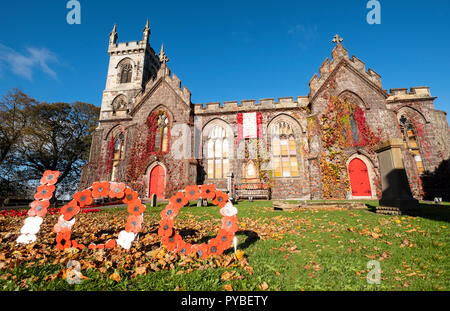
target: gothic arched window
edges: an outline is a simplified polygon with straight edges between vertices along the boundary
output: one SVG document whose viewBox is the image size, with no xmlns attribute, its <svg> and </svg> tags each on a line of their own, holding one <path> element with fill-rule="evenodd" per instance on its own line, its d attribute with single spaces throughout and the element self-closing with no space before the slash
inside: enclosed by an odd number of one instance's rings
<svg viewBox="0 0 450 311">
<path fill-rule="evenodd" d="M 114 136 L 114 149 L 112 162 L 111 181 L 114 181 L 117 173 L 117 167 L 119 163 L 123 160 L 124 156 L 124 135 L 121 131 L 115 138 Z"/>
<path fill-rule="evenodd" d="M 226 136 L 226 132 L 224 128 L 220 126 L 215 126 L 210 133 L 206 142 L 207 146 L 207 170 L 209 179 L 215 179 L 226 178 L 229 171 L 229 142 Z"/>
<path fill-rule="evenodd" d="M 163 113 L 160 113 L 157 119 L 157 125 L 155 139 L 155 151 L 167 152 L 168 150 L 168 128 L 169 122 L 167 116 L 165 112 L 161 112 Z"/>
<path fill-rule="evenodd" d="M 420 152 L 420 147 L 417 139 L 416 130 L 408 117 L 402 114 L 399 120 L 400 122 L 400 127 L 405 148 L 406 148 L 413 154 L 416 165 L 419 172 L 421 175 L 424 171 L 422 159 Z"/>
<path fill-rule="evenodd" d="M 130 83 L 132 79 L 132 66 L 131 64 L 127 64 L 122 67 L 122 68 L 120 76 L 120 83 Z"/>
<path fill-rule="evenodd" d="M 289 123 L 282 121 L 273 126 L 272 131 L 272 153 L 273 175 L 275 177 L 298 177 L 299 175 L 296 142 L 293 131 Z"/>
</svg>

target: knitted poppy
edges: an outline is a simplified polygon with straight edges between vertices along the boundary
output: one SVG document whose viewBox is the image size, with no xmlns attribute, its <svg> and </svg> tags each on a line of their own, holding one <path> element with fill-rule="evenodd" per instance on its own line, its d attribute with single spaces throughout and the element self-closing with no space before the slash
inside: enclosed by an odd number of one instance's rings
<svg viewBox="0 0 450 311">
<path fill-rule="evenodd" d="M 89 205 L 93 203 L 93 199 L 91 190 L 87 189 L 86 190 L 80 191 L 74 194 L 73 198 L 79 203 L 80 207 L 88 206 Z"/>
<path fill-rule="evenodd" d="M 177 234 L 174 235 L 169 237 L 168 236 L 164 236 L 162 239 L 162 243 L 166 246 L 169 251 L 174 251 L 177 247 L 178 242 L 182 240 L 181 236 Z"/>
<path fill-rule="evenodd" d="M 179 241 L 178 241 L 176 250 L 174 250 L 178 253 L 185 254 L 183 255 L 188 255 L 192 253 L 192 245 L 182 240 L 181 240 Z"/>
<path fill-rule="evenodd" d="M 66 232 L 70 232 L 73 225 L 74 225 L 75 221 L 74 217 L 71 221 L 67 221 L 64 219 L 64 215 L 61 215 L 58 220 L 58 222 L 54 225 L 53 230 L 55 233 Z"/>
<path fill-rule="evenodd" d="M 47 208 L 48 208 L 50 204 L 49 200 L 43 200 L 41 201 L 33 201 L 30 205 L 31 209 L 28 212 L 28 216 L 33 217 L 37 216 L 42 217 L 44 217 L 47 213 Z"/>
<path fill-rule="evenodd" d="M 117 244 L 115 239 L 111 239 L 109 240 L 105 243 L 105 247 L 106 249 L 110 249 L 115 248 Z"/>
<path fill-rule="evenodd" d="M 203 199 L 207 199 L 211 200 L 214 199 L 215 195 L 215 185 L 213 184 L 209 185 L 205 185 L 205 184 L 201 186 L 201 196 Z"/>
<path fill-rule="evenodd" d="M 238 230 L 237 221 L 237 217 L 235 216 L 227 217 L 227 216 L 222 218 L 222 225 L 221 229 L 234 233 Z"/>
<path fill-rule="evenodd" d="M 141 231 L 141 226 L 143 221 L 143 217 L 142 216 L 130 215 L 127 219 L 127 224 L 125 228 L 125 231 L 129 232 L 138 233 Z"/>
<path fill-rule="evenodd" d="M 80 212 L 80 208 L 75 200 L 71 200 L 67 205 L 65 205 L 61 208 L 61 212 L 64 216 L 64 220 L 68 221 L 70 220 Z"/>
<path fill-rule="evenodd" d="M 233 241 L 233 238 L 234 236 L 232 232 L 227 230 L 222 229 L 218 231 L 217 240 L 222 244 L 223 248 L 224 249 L 228 249 L 231 245 Z"/>
<path fill-rule="evenodd" d="M 110 190 L 109 194 L 110 198 L 115 198 L 122 199 L 124 196 L 124 192 L 126 187 L 125 184 L 121 183 L 111 183 L 110 186 Z"/>
<path fill-rule="evenodd" d="M 184 206 L 188 203 L 188 201 L 184 194 L 181 192 L 177 192 L 176 195 L 175 195 L 170 198 L 170 202 L 174 205 L 180 207 L 180 208 Z"/>
<path fill-rule="evenodd" d="M 204 259 L 205 259 L 210 255 L 209 253 L 209 249 L 207 244 L 203 243 L 199 245 L 197 244 L 192 246 L 193 251 L 197 254 L 199 258 Z"/>
<path fill-rule="evenodd" d="M 43 176 L 40 180 L 41 185 L 52 185 L 56 184 L 58 177 L 59 179 L 60 173 L 59 171 L 54 171 L 48 170 L 44 172 Z"/>
<path fill-rule="evenodd" d="M 125 198 L 124 196 L 123 202 L 127 204 L 138 199 L 138 193 L 129 188 L 126 188 L 125 193 Z"/>
<path fill-rule="evenodd" d="M 69 232 L 61 232 L 56 235 L 57 246 L 56 246 L 59 250 L 63 250 L 71 247 L 71 242 L 70 237 L 71 239 L 71 233 Z"/>
<path fill-rule="evenodd" d="M 185 189 L 185 195 L 188 201 L 195 200 L 197 200 L 198 199 L 200 195 L 200 191 L 198 186 L 196 185 L 192 185 L 194 186 L 187 186 Z"/>
<path fill-rule="evenodd" d="M 158 235 L 164 237 L 172 236 L 174 223 L 173 219 L 169 218 L 166 218 L 161 220 L 158 232 Z"/>
<path fill-rule="evenodd" d="M 136 199 L 128 203 L 128 209 L 127 209 L 130 214 L 138 216 L 145 212 L 146 208 L 147 207 L 143 204 L 142 204 L 140 199 Z"/>
<path fill-rule="evenodd" d="M 161 218 L 169 218 L 173 219 L 178 215 L 179 209 L 180 208 L 176 208 L 173 204 L 169 203 L 164 210 L 163 209 L 160 213 Z"/>
<path fill-rule="evenodd" d="M 228 201 L 228 196 L 227 194 L 220 191 L 216 191 L 216 195 L 213 201 L 212 201 L 214 205 L 216 205 L 222 208 L 225 206 Z"/>
<path fill-rule="evenodd" d="M 224 247 L 222 243 L 216 238 L 209 240 L 209 241 L 207 245 L 208 247 L 208 253 L 211 255 L 219 255 L 223 253 L 224 249 Z"/>
<path fill-rule="evenodd" d="M 93 198 L 98 198 L 107 197 L 109 194 L 109 182 L 94 182 L 92 185 L 92 194 Z"/>
<path fill-rule="evenodd" d="M 51 199 L 56 188 L 55 185 L 42 185 L 38 187 L 37 186 L 37 191 L 35 195 L 34 194 L 34 199 L 39 200 L 47 200 Z"/>
</svg>

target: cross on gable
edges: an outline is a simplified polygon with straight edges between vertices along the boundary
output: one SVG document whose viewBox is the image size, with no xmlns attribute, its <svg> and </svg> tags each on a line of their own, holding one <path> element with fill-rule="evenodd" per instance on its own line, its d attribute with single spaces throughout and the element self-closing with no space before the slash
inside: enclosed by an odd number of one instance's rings
<svg viewBox="0 0 450 311">
<path fill-rule="evenodd" d="M 343 40 L 344 39 L 338 36 L 340 35 L 336 34 L 333 39 L 332 42 L 338 44 L 340 44 Z"/>
</svg>

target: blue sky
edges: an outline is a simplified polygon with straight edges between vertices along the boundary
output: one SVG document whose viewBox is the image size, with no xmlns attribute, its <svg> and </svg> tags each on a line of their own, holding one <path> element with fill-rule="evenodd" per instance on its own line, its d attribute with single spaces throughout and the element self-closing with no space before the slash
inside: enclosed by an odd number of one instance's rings
<svg viewBox="0 0 450 311">
<path fill-rule="evenodd" d="M 437 109 L 450 112 L 450 60 L 449 55 L 450 1 L 444 0 L 381 0 L 381 25 L 370 25 L 366 22 L 367 0 L 263 1 L 193 1 L 81 0 L 81 25 L 69 25 L 66 21 L 66 0 L 46 1 L 15 0 L 1 2 L 0 17 L 0 96 L 16 86 L 40 101 L 54 102 L 58 101 L 71 102 L 78 100 L 100 105 L 107 72 L 108 61 L 107 46 L 110 31 L 116 22 L 120 42 L 141 40 L 146 18 L 150 20 L 151 35 L 150 43 L 158 54 L 162 42 L 170 59 L 169 67 L 191 91 L 193 103 L 309 95 L 308 82 L 334 47 L 331 40 L 336 33 L 340 34 L 350 55 L 356 56 L 381 75 L 384 89 L 418 86 L 430 86 L 432 95 L 439 98 L 434 102 Z"/>
</svg>

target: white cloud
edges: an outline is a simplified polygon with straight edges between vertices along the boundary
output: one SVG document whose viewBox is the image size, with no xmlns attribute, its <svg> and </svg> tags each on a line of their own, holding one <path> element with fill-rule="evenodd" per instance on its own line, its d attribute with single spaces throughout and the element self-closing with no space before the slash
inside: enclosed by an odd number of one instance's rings
<svg viewBox="0 0 450 311">
<path fill-rule="evenodd" d="M 58 63 L 58 58 L 54 53 L 45 48 L 26 47 L 26 53 L 21 54 L 13 49 L 0 43 L 0 64 L 5 63 L 13 73 L 32 81 L 34 70 L 39 69 L 56 80 L 57 78 L 55 71 L 50 68 L 49 63 Z"/>
</svg>

